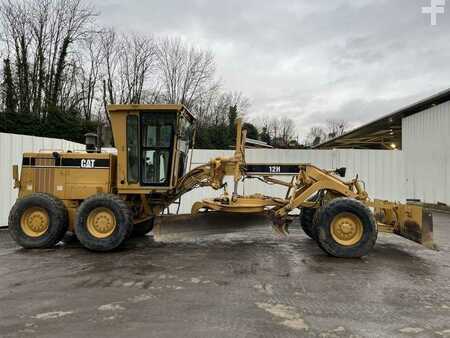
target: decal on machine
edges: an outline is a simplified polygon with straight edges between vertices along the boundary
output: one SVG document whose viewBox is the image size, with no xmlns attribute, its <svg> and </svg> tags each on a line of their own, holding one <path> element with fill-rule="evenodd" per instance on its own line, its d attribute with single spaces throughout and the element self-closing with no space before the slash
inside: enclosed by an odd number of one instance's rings
<svg viewBox="0 0 450 338">
<path fill-rule="evenodd" d="M 91 159 L 82 159 L 81 162 L 81 168 L 95 168 L 95 161 L 97 160 Z"/>
<path fill-rule="evenodd" d="M 294 175 L 298 174 L 299 170 L 299 164 L 247 164 L 245 168 L 247 174 L 260 174 L 283 175 Z"/>
<path fill-rule="evenodd" d="M 22 165 L 26 167 L 45 168 L 63 167 L 68 168 L 77 169 L 75 168 L 90 169 L 109 169 L 110 165 L 110 160 L 104 158 L 94 159 L 64 158 L 57 159 L 51 158 L 35 158 L 23 157 Z M 54 160 L 54 163 L 50 165 L 46 164 L 39 164 L 43 160 Z"/>
</svg>

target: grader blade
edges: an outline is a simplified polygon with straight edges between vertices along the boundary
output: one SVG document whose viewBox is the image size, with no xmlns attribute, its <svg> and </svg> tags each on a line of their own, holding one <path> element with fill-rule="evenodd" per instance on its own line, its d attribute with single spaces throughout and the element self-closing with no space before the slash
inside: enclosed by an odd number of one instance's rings
<svg viewBox="0 0 450 338">
<path fill-rule="evenodd" d="M 386 232 L 393 233 L 422 245 L 430 249 L 437 249 L 437 248 L 433 241 L 433 223 L 432 212 L 419 206 L 414 205 L 395 203 L 385 201 L 375 200 L 374 203 L 374 208 L 375 216 L 378 222 L 379 230 L 382 232 Z"/>
<path fill-rule="evenodd" d="M 264 214 L 235 214 L 216 212 L 206 212 L 192 215 L 163 216 L 158 218 L 153 231 L 155 240 L 164 242 L 167 241 L 186 241 L 198 239 L 205 236 L 212 235 L 218 235 L 241 232 L 250 229 L 272 226 L 271 220 Z"/>
</svg>

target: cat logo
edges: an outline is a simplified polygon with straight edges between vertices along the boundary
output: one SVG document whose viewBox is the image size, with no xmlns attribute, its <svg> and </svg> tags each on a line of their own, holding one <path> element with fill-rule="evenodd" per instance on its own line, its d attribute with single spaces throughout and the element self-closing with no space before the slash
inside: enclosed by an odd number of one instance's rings
<svg viewBox="0 0 450 338">
<path fill-rule="evenodd" d="M 81 161 L 81 168 L 95 168 L 95 160 L 83 159 Z"/>
</svg>

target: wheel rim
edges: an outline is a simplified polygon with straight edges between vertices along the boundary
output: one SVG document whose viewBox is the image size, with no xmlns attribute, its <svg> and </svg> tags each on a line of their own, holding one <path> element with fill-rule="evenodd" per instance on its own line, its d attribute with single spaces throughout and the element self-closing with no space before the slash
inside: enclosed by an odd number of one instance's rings
<svg viewBox="0 0 450 338">
<path fill-rule="evenodd" d="M 87 229 L 90 234 L 95 237 L 101 239 L 109 237 L 115 230 L 117 226 L 116 218 L 114 214 L 110 209 L 104 208 L 97 208 L 91 211 L 87 219 Z"/>
<path fill-rule="evenodd" d="M 343 213 L 336 215 L 331 224 L 331 234 L 334 240 L 339 244 L 345 246 L 352 246 L 358 243 L 362 239 L 363 235 L 363 225 L 359 217 L 354 214 L 350 213 Z"/>
<path fill-rule="evenodd" d="M 47 232 L 49 227 L 49 217 L 47 212 L 45 209 L 38 207 L 33 207 L 26 210 L 22 216 L 20 222 L 21 228 L 25 235 L 35 238 L 41 236 Z"/>
</svg>

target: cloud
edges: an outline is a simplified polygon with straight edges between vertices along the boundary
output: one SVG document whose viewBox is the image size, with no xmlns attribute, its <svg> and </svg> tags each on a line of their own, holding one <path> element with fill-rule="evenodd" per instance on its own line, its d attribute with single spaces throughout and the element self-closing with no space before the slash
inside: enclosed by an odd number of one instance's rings
<svg viewBox="0 0 450 338">
<path fill-rule="evenodd" d="M 102 13 L 100 18 L 105 25 L 111 25 L 123 30 L 138 31 L 158 36 L 167 35 L 180 36 L 204 48 L 209 48 L 216 56 L 219 75 L 227 89 L 242 92 L 251 99 L 252 106 L 248 116 L 257 120 L 263 115 L 286 116 L 294 119 L 300 139 L 304 137 L 310 127 L 323 124 L 330 118 L 346 119 L 354 126 L 372 120 L 404 105 L 449 87 L 450 69 L 447 65 L 450 55 L 450 46 L 447 42 L 450 31 L 450 3 L 446 14 L 438 16 L 438 26 L 430 26 L 429 16 L 421 14 L 421 7 L 429 5 L 429 0 L 333 0 L 308 1 L 304 0 L 250 0 L 242 1 L 168 0 L 138 1 L 101 0 L 96 3 Z"/>
</svg>

